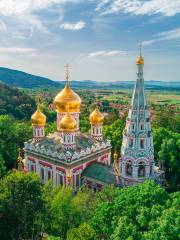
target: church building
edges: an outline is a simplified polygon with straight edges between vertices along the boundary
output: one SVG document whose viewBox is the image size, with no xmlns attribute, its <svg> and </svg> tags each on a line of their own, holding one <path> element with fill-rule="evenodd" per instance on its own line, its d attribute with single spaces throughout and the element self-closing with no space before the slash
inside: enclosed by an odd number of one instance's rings
<svg viewBox="0 0 180 240">
<path fill-rule="evenodd" d="M 31 118 L 33 127 L 33 138 L 25 143 L 25 169 L 29 172 L 36 172 L 40 177 L 42 183 L 52 180 L 54 186 L 60 184 L 64 186 L 72 186 L 75 192 L 81 184 L 85 184 L 90 188 L 100 190 L 105 184 L 112 184 L 120 186 L 124 186 L 136 184 L 142 182 L 147 179 L 156 179 L 158 175 L 154 163 L 153 137 L 151 128 L 150 115 L 147 106 L 144 88 L 143 69 L 144 61 L 141 50 L 136 62 L 137 68 L 137 77 L 133 93 L 131 104 L 128 115 L 126 119 L 126 125 L 123 134 L 123 139 L 120 159 L 116 150 L 114 154 L 114 164 L 111 163 L 111 142 L 103 138 L 103 128 L 104 116 L 99 110 L 97 105 L 89 117 L 91 128 L 91 134 L 87 134 L 81 133 L 79 126 L 81 103 L 81 98 L 70 88 L 69 79 L 68 65 L 66 65 L 66 83 L 64 89 L 54 98 L 54 103 L 57 113 L 57 130 L 53 133 L 45 135 L 46 117 L 41 111 L 39 106 Z"/>
<path fill-rule="evenodd" d="M 57 131 L 49 135 L 45 136 L 46 116 L 41 111 L 39 105 L 36 111 L 31 117 L 33 128 L 33 138 L 26 142 L 25 143 L 25 163 L 27 171 L 36 172 L 40 177 L 42 183 L 52 180 L 54 186 L 60 184 L 64 186 L 72 186 L 75 191 L 76 191 L 82 182 L 87 184 L 89 188 L 101 189 L 104 184 L 115 184 L 115 175 L 111 167 L 111 145 L 110 141 L 103 138 L 102 131 L 104 116 L 99 110 L 97 105 L 96 107 L 89 117 L 91 128 L 91 134 L 85 134 L 80 132 L 79 125 L 81 98 L 70 88 L 69 79 L 68 65 L 66 65 L 66 83 L 64 89 L 54 98 L 54 103 L 57 113 Z"/>
</svg>

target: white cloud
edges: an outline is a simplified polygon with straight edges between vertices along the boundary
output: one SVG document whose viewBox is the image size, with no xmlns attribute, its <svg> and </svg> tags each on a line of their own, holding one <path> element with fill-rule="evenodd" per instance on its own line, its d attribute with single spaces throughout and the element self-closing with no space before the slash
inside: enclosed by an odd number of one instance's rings
<svg viewBox="0 0 180 240">
<path fill-rule="evenodd" d="M 96 10 L 101 12 L 103 14 L 110 14 L 120 12 L 128 13 L 136 15 L 143 15 L 147 14 L 148 15 L 161 14 L 165 16 L 171 16 L 175 15 L 180 12 L 180 1 L 178 0 L 148 0 L 150 1 L 144 0 L 130 0 L 132 1 L 126 0 L 111 0 L 113 1 L 107 0 L 100 0 L 100 2 L 97 7 Z"/>
<path fill-rule="evenodd" d="M 60 25 L 60 28 L 67 30 L 70 30 L 75 31 L 80 30 L 85 27 L 86 23 L 83 21 L 78 21 L 80 22 L 72 23 L 66 22 Z"/>
<path fill-rule="evenodd" d="M 103 50 L 101 51 L 93 52 L 88 54 L 88 58 L 102 57 L 107 56 L 111 56 L 122 55 L 126 55 L 127 53 L 128 52 L 118 50 L 114 50 L 110 51 Z"/>
<path fill-rule="evenodd" d="M 6 23 L 0 20 L 0 31 L 5 31 L 7 29 L 7 25 L 5 24 Z"/>
<path fill-rule="evenodd" d="M 0 53 L 10 53 L 14 54 L 16 53 L 20 54 L 31 53 L 35 53 L 37 50 L 34 48 L 25 48 L 11 47 L 0 47 Z"/>
<path fill-rule="evenodd" d="M 71 2 L 71 3 L 75 3 L 79 1 L 80 0 L 1 0 L 0 3 L 0 12 L 2 15 L 9 16 L 22 15 L 28 13 L 30 13 L 37 10 L 46 8 L 54 4 L 65 4 Z"/>
<path fill-rule="evenodd" d="M 180 41 L 180 28 L 175 28 L 177 29 L 174 29 L 167 31 L 162 32 L 155 35 L 154 39 L 148 40 L 141 43 L 144 45 L 149 45 L 153 44 L 157 42 L 168 40 L 174 40 L 179 39 Z"/>
<path fill-rule="evenodd" d="M 77 3 L 81 0 L 0 0 L 0 16 L 6 17 L 8 20 L 8 25 L 12 26 L 15 22 L 16 26 L 16 30 L 21 28 L 22 30 L 22 26 L 27 29 L 31 29 L 35 30 L 37 29 L 45 33 L 49 33 L 46 23 L 43 18 L 43 14 L 39 14 L 38 11 L 41 10 L 46 11 L 50 11 L 51 7 L 56 4 L 58 5 L 58 8 L 54 8 L 55 10 L 58 9 L 58 14 L 63 14 L 63 9 L 65 4 L 70 3 Z M 0 22 L 0 30 L 2 26 Z M 4 27 L 6 25 L 3 25 L 3 29 Z M 31 31 L 32 35 L 33 31 Z"/>
</svg>

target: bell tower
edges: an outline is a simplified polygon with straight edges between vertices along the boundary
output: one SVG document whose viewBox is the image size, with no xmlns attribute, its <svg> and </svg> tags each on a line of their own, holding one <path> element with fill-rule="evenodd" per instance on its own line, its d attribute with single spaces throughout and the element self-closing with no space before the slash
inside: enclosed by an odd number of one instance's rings
<svg viewBox="0 0 180 240">
<path fill-rule="evenodd" d="M 147 108 L 146 98 L 144 91 L 144 83 L 143 72 L 144 60 L 142 56 L 141 49 L 141 44 L 140 46 L 139 56 L 136 61 L 137 69 L 137 77 L 133 93 L 131 104 L 128 115 L 126 119 L 126 124 L 125 128 L 123 132 L 123 140 L 121 150 L 121 157 L 120 168 L 122 183 L 124 185 L 131 185 L 135 183 L 144 181 L 146 179 L 154 177 L 153 167 L 154 169 L 154 158 L 153 139 L 150 120 L 150 114 Z"/>
</svg>

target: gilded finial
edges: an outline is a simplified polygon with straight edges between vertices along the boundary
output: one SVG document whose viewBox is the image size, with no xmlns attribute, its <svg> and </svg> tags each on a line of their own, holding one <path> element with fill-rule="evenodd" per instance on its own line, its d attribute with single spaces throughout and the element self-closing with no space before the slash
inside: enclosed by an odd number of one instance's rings
<svg viewBox="0 0 180 240">
<path fill-rule="evenodd" d="M 18 155 L 17 159 L 18 165 L 18 171 L 23 171 L 23 164 L 22 159 L 23 161 L 21 154 L 22 150 L 21 152 L 21 148 L 18 148 Z"/>
<path fill-rule="evenodd" d="M 142 56 L 142 43 L 139 43 L 139 55 Z"/>
<path fill-rule="evenodd" d="M 69 83 L 69 68 L 70 68 L 69 64 L 65 64 L 64 69 L 65 67 L 65 78 L 68 85 Z"/>
<path fill-rule="evenodd" d="M 98 96 L 96 96 L 96 108 L 98 108 L 99 100 L 98 101 Z"/>
<path fill-rule="evenodd" d="M 68 186 L 69 185 L 70 185 L 72 177 L 72 175 L 70 170 L 69 168 L 67 175 Z"/>
<path fill-rule="evenodd" d="M 117 162 L 118 160 L 118 156 L 117 147 L 116 145 L 114 152 L 114 162 Z"/>
<path fill-rule="evenodd" d="M 143 65 L 144 64 L 144 60 L 142 56 L 142 43 L 140 43 L 139 46 L 139 55 L 136 61 L 136 64 L 139 65 Z"/>
<path fill-rule="evenodd" d="M 41 109 L 40 108 L 41 99 L 40 96 L 36 96 L 35 100 L 36 102 L 37 109 Z"/>
</svg>

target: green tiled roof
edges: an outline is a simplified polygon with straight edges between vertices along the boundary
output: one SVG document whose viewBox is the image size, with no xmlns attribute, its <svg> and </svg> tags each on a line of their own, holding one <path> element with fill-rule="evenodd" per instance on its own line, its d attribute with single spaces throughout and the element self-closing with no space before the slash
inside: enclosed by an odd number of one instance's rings
<svg viewBox="0 0 180 240">
<path fill-rule="evenodd" d="M 101 163 L 96 162 L 94 163 L 93 163 L 85 169 L 82 175 L 84 177 L 90 178 L 98 181 L 105 184 L 115 184 L 116 180 L 116 177 L 114 171 L 112 167 Z"/>
</svg>

